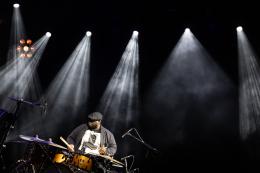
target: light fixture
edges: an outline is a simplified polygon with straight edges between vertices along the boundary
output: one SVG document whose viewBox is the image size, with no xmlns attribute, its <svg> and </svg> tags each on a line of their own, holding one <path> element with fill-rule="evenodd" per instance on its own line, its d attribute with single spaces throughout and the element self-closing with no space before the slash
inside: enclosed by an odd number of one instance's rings
<svg viewBox="0 0 260 173">
<path fill-rule="evenodd" d="M 236 28 L 238 32 L 244 31 L 243 30 L 242 26 L 239 26 Z"/>
<path fill-rule="evenodd" d="M 90 31 L 87 31 L 86 34 L 89 38 L 92 34 Z"/>
<path fill-rule="evenodd" d="M 18 57 L 23 58 L 31 58 L 33 54 L 34 50 L 34 47 L 31 46 L 32 42 L 32 40 L 28 39 L 27 40 L 23 39 L 21 39 L 20 41 L 19 39 L 19 44 L 16 49 L 18 53 Z"/>
<path fill-rule="evenodd" d="M 14 9 L 15 8 L 19 8 L 20 5 L 18 3 L 14 3 L 16 4 L 13 4 Z"/>
<path fill-rule="evenodd" d="M 139 33 L 137 32 L 139 31 L 133 31 L 133 36 L 136 37 L 137 37 Z"/>
<path fill-rule="evenodd" d="M 190 32 L 190 30 L 191 29 L 187 28 L 186 27 L 185 32 Z"/>
<path fill-rule="evenodd" d="M 49 37 L 51 37 L 51 33 L 50 32 L 46 32 L 46 36 Z"/>
</svg>

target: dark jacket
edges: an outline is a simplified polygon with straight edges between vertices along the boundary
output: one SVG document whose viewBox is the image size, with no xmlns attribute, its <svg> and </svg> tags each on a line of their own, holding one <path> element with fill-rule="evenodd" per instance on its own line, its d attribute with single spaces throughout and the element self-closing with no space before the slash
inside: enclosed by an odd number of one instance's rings
<svg viewBox="0 0 260 173">
<path fill-rule="evenodd" d="M 103 146 L 107 147 L 107 154 L 112 156 L 116 153 L 117 147 L 115 139 L 113 134 L 107 129 L 102 126 L 101 127 L 101 146 Z M 73 144 L 76 151 L 79 147 L 83 136 L 86 130 L 87 130 L 90 128 L 86 125 L 88 124 L 82 124 L 73 130 L 67 138 L 67 142 L 70 144 Z"/>
</svg>

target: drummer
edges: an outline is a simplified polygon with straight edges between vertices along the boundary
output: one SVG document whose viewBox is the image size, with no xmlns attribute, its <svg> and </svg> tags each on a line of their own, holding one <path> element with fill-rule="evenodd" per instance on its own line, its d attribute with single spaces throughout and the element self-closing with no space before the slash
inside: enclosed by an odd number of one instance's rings
<svg viewBox="0 0 260 173">
<path fill-rule="evenodd" d="M 87 123 L 83 124 L 82 124 L 77 127 L 71 132 L 67 138 L 67 143 L 68 141 L 69 145 L 68 149 L 73 152 L 75 151 L 77 152 L 98 154 L 112 156 L 116 153 L 117 147 L 115 139 L 113 134 L 107 129 L 101 125 L 102 119 L 102 114 L 98 112 L 93 112 L 88 115 Z"/>
</svg>

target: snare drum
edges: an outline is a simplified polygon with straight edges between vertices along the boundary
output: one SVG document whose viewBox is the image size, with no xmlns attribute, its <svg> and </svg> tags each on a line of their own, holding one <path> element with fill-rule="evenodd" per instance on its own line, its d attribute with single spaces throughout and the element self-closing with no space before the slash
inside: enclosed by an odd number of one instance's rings
<svg viewBox="0 0 260 173">
<path fill-rule="evenodd" d="M 75 154 L 73 157 L 73 159 L 71 163 L 74 166 L 81 169 L 89 171 L 92 170 L 92 166 L 93 164 L 92 159 L 84 155 L 79 154 Z"/>
</svg>

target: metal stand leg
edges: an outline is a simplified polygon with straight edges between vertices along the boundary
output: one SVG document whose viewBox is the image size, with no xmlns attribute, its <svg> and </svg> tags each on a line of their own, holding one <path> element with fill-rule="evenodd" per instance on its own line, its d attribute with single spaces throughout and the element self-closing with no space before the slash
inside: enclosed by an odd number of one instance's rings
<svg viewBox="0 0 260 173">
<path fill-rule="evenodd" d="M 6 167 L 3 156 L 0 152 L 0 163 L 1 167 L 0 170 L 3 170 L 1 171 L 0 172 L 4 171 L 3 172 L 7 171 L 6 170 Z"/>
</svg>

